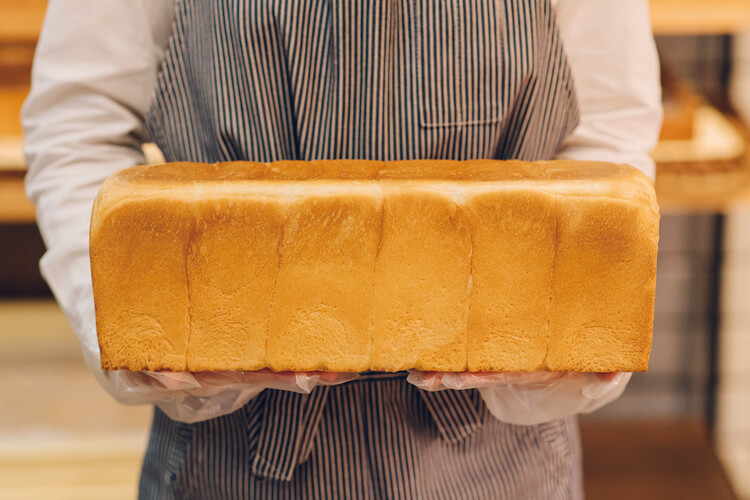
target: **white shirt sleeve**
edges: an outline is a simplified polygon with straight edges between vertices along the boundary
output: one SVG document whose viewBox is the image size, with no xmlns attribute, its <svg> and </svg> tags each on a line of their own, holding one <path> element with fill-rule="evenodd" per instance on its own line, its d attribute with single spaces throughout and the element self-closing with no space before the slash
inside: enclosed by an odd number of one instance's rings
<svg viewBox="0 0 750 500">
<path fill-rule="evenodd" d="M 647 0 L 558 0 L 555 4 L 560 32 L 573 75 L 581 113 L 579 125 L 565 141 L 557 157 L 561 159 L 608 161 L 629 164 L 640 169 L 653 179 L 655 175 L 655 166 L 648 154 L 657 143 L 662 119 L 662 111 L 658 56 L 653 37 Z"/>
<path fill-rule="evenodd" d="M 37 208 L 37 222 L 48 250 L 40 263 L 41 271 L 86 349 L 97 349 L 95 334 L 83 327 L 82 305 L 91 293 L 90 270 L 88 256 L 88 233 L 93 201 L 103 180 L 113 172 L 145 161 L 140 148 L 145 136 L 143 120 L 156 79 L 156 74 L 171 27 L 173 8 L 170 1 L 138 0 L 111 0 L 106 2 L 79 0 L 53 1 L 49 4 L 34 59 L 31 90 L 22 110 L 25 140 L 24 151 L 28 168 L 26 179 L 26 193 Z"/>
</svg>

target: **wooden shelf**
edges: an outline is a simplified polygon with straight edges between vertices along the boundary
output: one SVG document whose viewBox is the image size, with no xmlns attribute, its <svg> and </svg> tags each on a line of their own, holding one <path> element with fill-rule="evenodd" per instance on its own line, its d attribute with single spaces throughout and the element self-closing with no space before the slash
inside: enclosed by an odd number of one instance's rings
<svg viewBox="0 0 750 500">
<path fill-rule="evenodd" d="M 750 152 L 747 146 L 750 142 L 750 130 L 735 117 L 704 105 L 695 116 L 695 136 L 690 141 L 661 141 L 652 154 L 656 162 L 656 194 L 662 213 L 669 214 L 708 213 L 729 213 L 750 203 Z"/>
<path fill-rule="evenodd" d="M 26 198 L 24 188 L 24 171 L 18 171 L 0 170 L 0 223 L 31 223 L 35 222 L 35 209 L 31 202 Z"/>
<path fill-rule="evenodd" d="M 660 35 L 731 34 L 750 27 L 750 1 L 746 0 L 651 0 L 650 5 L 652 24 L 655 34 Z"/>
<path fill-rule="evenodd" d="M 8 150 L 7 145 L 8 141 L 21 136 L 22 130 L 20 119 L 21 108 L 29 90 L 28 85 L 2 85 L 0 88 L 0 146 L 4 150 Z M 0 70 L 0 76 L 2 76 L 2 70 Z"/>
<path fill-rule="evenodd" d="M 746 0 L 650 0 L 652 23 L 655 33 L 660 35 L 681 34 L 730 34 L 750 27 L 750 1 Z M 0 41 L 36 40 L 41 27 L 48 0 L 0 0 Z"/>
<path fill-rule="evenodd" d="M 0 223 L 4 224 L 29 223 L 35 222 L 35 209 L 31 202 L 26 198 L 24 186 L 25 169 L 22 149 L 23 141 L 22 136 L 0 136 Z"/>
<path fill-rule="evenodd" d="M 40 31 L 47 5 L 47 0 L 0 0 L 0 42 L 11 41 L 21 41 L 36 40 Z"/>
</svg>

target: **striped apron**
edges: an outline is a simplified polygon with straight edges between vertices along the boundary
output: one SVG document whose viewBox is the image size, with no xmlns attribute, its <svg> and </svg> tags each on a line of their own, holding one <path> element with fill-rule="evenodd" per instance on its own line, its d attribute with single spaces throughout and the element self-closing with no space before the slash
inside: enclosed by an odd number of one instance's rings
<svg viewBox="0 0 750 500">
<path fill-rule="evenodd" d="M 528 160 L 551 159 L 579 120 L 575 91 L 549 0 L 177 0 L 174 26 L 146 119 L 147 130 L 169 161 L 218 162 L 236 160 L 270 161 L 290 159 L 356 158 L 382 160 L 425 158 L 515 158 Z M 568 419 L 535 426 L 512 426 L 493 419 L 476 390 L 424 392 L 405 382 L 405 373 L 387 374 L 371 373 L 345 385 L 317 388 L 307 395 L 267 389 L 234 414 L 195 424 L 175 423 L 156 408 L 140 484 L 141 499 L 228 498 L 418 498 L 565 499 L 582 497 L 580 453 L 576 420 Z"/>
</svg>

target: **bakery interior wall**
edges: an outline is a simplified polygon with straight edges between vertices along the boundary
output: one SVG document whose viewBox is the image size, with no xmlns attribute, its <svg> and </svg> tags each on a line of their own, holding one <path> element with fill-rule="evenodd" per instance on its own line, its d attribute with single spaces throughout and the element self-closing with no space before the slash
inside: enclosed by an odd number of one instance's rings
<svg viewBox="0 0 750 500">
<path fill-rule="evenodd" d="M 733 209 L 727 210 L 723 242 L 720 314 L 718 323 L 716 416 L 715 437 L 718 451 L 728 470 L 738 492 L 745 498 L 750 498 L 750 209 L 745 194 Z M 750 123 L 750 30 L 733 37 L 732 66 L 728 92 L 730 101 L 743 124 Z"/>
<path fill-rule="evenodd" d="M 656 37 L 664 65 L 666 118 L 663 139 L 654 154 L 658 161 L 657 187 L 664 212 L 661 224 L 653 346 L 649 373 L 635 374 L 625 394 L 613 404 L 581 419 L 588 498 L 667 498 L 679 493 L 679 498 L 750 498 L 750 209 L 744 209 L 746 123 L 750 123 L 750 36 L 681 33 Z M 0 390 L 5 402 L 0 407 L 0 489 L 2 498 L 88 498 L 133 497 L 150 415 L 149 408 L 119 406 L 99 387 L 84 367 L 78 342 L 37 270 L 45 246 L 33 221 L 33 209 L 22 194 L 24 170 L 18 112 L 28 89 L 31 58 L 46 4 L 45 0 L 0 0 Z M 728 138 L 714 137 L 726 131 Z"/>
</svg>

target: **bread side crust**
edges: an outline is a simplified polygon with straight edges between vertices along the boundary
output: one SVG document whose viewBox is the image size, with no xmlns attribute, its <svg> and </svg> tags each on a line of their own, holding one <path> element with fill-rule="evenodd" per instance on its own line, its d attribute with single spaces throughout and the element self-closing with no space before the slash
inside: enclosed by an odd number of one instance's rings
<svg viewBox="0 0 750 500">
<path fill-rule="evenodd" d="M 102 365 L 106 369 L 157 370 L 317 370 L 346 371 L 418 369 L 448 371 L 530 371 L 540 369 L 563 371 L 638 371 L 647 369 L 651 338 L 659 214 L 651 180 L 632 167 L 590 162 L 505 162 L 496 160 L 379 162 L 342 160 L 335 161 L 259 163 L 239 162 L 212 165 L 184 163 L 130 168 L 109 178 L 102 187 L 92 214 L 90 252 Z"/>
<path fill-rule="evenodd" d="M 364 371 L 370 367 L 373 284 L 373 272 L 382 222 L 382 193 L 376 185 L 347 187 L 333 185 L 327 188 L 304 186 L 295 191 L 289 210 L 280 249 L 280 265 L 271 309 L 270 330 L 267 346 L 267 365 L 274 371 Z"/>
<path fill-rule="evenodd" d="M 413 368 L 428 371 L 465 371 L 467 367 L 466 341 L 471 283 L 471 237 L 465 215 L 457 203 L 455 183 L 444 183 L 438 188 L 405 187 L 399 184 L 386 184 L 382 234 L 375 270 L 375 303 L 371 369 L 379 371 L 399 371 Z"/>
<path fill-rule="evenodd" d="M 105 217 L 97 222 L 97 231 L 90 241 L 90 255 L 98 337 L 102 355 L 102 368 L 107 369 L 158 370 L 184 371 L 187 367 L 186 356 L 190 328 L 188 312 L 188 292 L 185 262 L 189 237 L 194 223 L 189 203 L 177 200 L 152 198 L 145 200 L 122 201 L 108 210 Z"/>
<path fill-rule="evenodd" d="M 464 206 L 470 222 L 473 250 L 471 263 L 474 282 L 468 333 L 468 371 L 533 371 L 545 368 L 549 333 L 548 324 L 556 236 L 557 216 L 556 197 L 531 189 L 500 189 L 476 193 L 467 190 Z"/>
<path fill-rule="evenodd" d="M 647 369 L 652 333 L 658 237 L 658 221 L 650 211 L 627 200 L 587 197 L 558 197 L 560 212 L 558 220 L 558 240 L 550 316 L 550 339 L 546 367 L 553 371 L 605 372 L 612 371 L 643 371 Z"/>
<path fill-rule="evenodd" d="M 197 196 L 193 206 L 195 217 L 195 226 L 188 249 L 187 259 L 190 323 L 190 344 L 188 350 L 188 369 L 192 371 L 219 370 L 257 370 L 267 366 L 266 347 L 270 309 L 279 267 L 279 247 L 286 217 L 287 204 L 284 196 L 260 195 L 231 198 L 213 192 Z"/>
</svg>

